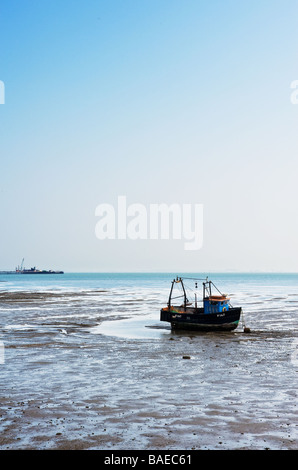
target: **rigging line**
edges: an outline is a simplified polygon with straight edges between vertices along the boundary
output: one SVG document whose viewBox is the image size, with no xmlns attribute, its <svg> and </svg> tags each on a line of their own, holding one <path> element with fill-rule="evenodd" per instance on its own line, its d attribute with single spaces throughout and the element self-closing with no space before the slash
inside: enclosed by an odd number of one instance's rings
<svg viewBox="0 0 298 470">
<path fill-rule="evenodd" d="M 187 296 L 187 297 L 194 296 L 194 292 L 195 293 L 193 289 L 192 289 L 188 286 L 185 285 L 185 289 Z"/>
<path fill-rule="evenodd" d="M 188 285 L 184 284 L 185 287 L 193 291 L 197 288 L 194 287 L 194 288 Z"/>
<path fill-rule="evenodd" d="M 210 281 L 214 288 L 222 295 L 224 295 L 222 293 L 216 286 L 212 281 Z"/>
<path fill-rule="evenodd" d="M 194 288 L 189 286 L 189 285 L 184 284 L 185 288 L 190 291 L 193 293 L 191 294 L 193 294 L 197 293 L 197 289 L 195 286 Z"/>
</svg>

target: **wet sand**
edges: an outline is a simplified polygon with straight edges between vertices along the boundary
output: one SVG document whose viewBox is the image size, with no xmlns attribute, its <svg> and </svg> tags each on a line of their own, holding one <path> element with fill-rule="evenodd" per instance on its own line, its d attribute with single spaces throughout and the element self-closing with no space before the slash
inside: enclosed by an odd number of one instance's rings
<svg viewBox="0 0 298 470">
<path fill-rule="evenodd" d="M 293 359 L 293 337 L 290 331 L 261 331 L 253 328 L 250 334 L 244 334 L 241 327 L 230 333 L 209 333 L 171 332 L 165 324 L 161 324 L 149 315 L 144 315 L 138 329 L 128 320 L 123 328 L 115 315 L 109 324 L 103 321 L 103 313 L 96 310 L 91 315 L 81 316 L 82 302 L 79 315 L 71 320 L 67 317 L 45 321 L 40 310 L 37 325 L 33 315 L 18 328 L 4 329 L 5 363 L 0 366 L 0 449 L 99 449 L 110 450 L 133 449 L 137 450 L 232 449 L 297 449 L 297 364 Z M 40 308 L 41 295 L 14 297 L 7 294 L 1 301 L 19 308 L 25 301 L 33 303 L 34 308 Z M 61 297 L 49 295 L 47 301 L 61 304 Z M 22 321 L 18 316 L 15 326 Z"/>
</svg>

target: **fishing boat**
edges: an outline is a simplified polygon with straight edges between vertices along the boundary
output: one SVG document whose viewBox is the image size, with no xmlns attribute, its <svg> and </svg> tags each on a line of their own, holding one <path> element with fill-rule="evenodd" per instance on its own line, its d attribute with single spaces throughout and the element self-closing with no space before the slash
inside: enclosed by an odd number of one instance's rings
<svg viewBox="0 0 298 470">
<path fill-rule="evenodd" d="M 238 325 L 242 311 L 242 307 L 233 307 L 230 303 L 230 298 L 226 295 L 221 293 L 211 280 L 206 279 L 184 278 L 178 277 L 172 281 L 167 307 L 161 308 L 160 315 L 160 321 L 169 322 L 172 329 L 194 330 L 203 331 L 230 331 L 236 329 Z M 184 279 L 195 280 L 194 303 L 188 300 Z M 203 306 L 198 306 L 197 291 L 198 281 L 203 281 Z M 177 306 L 173 301 L 180 298 L 184 301 Z M 176 287 L 180 287 L 178 295 L 173 296 L 177 291 Z M 215 296 L 212 291 L 216 290 Z"/>
</svg>

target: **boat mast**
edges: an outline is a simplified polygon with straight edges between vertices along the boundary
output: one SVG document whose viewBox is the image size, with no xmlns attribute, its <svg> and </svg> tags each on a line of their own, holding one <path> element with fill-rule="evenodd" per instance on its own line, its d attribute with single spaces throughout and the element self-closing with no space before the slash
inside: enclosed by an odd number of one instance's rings
<svg viewBox="0 0 298 470">
<path fill-rule="evenodd" d="M 182 287 L 184 295 L 184 310 L 186 310 L 186 308 L 187 300 L 188 300 L 186 296 L 186 293 L 182 278 L 180 278 L 180 280 Z"/>
<path fill-rule="evenodd" d="M 171 299 L 173 288 L 175 281 L 174 279 L 172 282 L 169 298 L 168 303 L 168 307 L 170 310 L 171 304 Z"/>
<path fill-rule="evenodd" d="M 211 287 L 212 281 L 208 281 L 208 277 L 205 279 L 207 279 L 206 282 L 203 282 L 203 299 L 205 299 L 207 297 L 211 296 Z M 210 286 L 207 286 L 208 285 Z"/>
<path fill-rule="evenodd" d="M 175 283 L 181 283 L 182 288 L 183 292 L 184 300 L 183 305 L 184 303 L 184 308 L 186 311 L 186 307 L 188 300 L 186 294 L 186 293 L 182 278 L 178 278 L 178 277 L 172 281 L 172 283 L 169 297 L 168 302 L 168 307 L 170 310 L 171 306 L 171 301 L 173 289 Z"/>
</svg>

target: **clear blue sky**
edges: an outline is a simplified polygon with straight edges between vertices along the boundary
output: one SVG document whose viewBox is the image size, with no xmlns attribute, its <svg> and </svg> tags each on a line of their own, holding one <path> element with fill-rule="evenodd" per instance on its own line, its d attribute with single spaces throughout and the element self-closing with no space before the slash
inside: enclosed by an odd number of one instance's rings
<svg viewBox="0 0 298 470">
<path fill-rule="evenodd" d="M 298 106 L 291 103 L 291 82 L 298 79 L 298 0 L 127 0 L 2 0 L 0 6 L 0 79 L 5 83 L 5 104 L 0 106 L 0 199 L 1 221 L 0 244 L 0 269 L 12 268 L 25 257 L 25 266 L 36 265 L 41 268 L 60 268 L 66 271 L 225 271 L 298 271 Z M 95 236 L 95 207 L 102 203 L 116 204 L 118 195 L 126 195 L 128 203 L 200 203 L 204 205 L 204 244 L 201 250 L 193 252 L 183 251 L 183 240 L 98 240 Z"/>
</svg>

